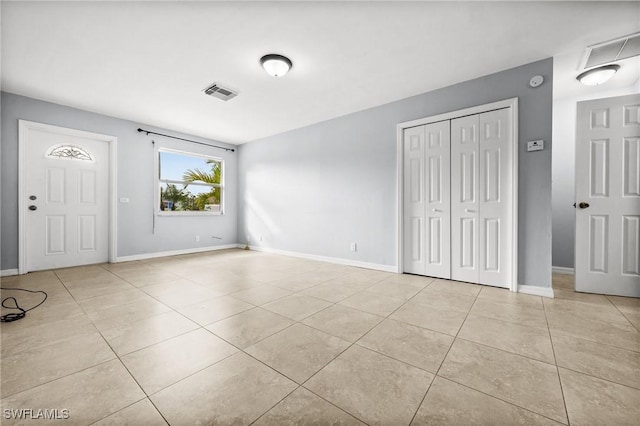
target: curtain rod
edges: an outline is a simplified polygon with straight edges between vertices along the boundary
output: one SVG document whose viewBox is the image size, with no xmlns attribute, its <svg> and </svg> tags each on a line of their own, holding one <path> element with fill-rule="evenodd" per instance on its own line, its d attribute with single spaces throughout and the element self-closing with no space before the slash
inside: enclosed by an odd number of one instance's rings
<svg viewBox="0 0 640 426">
<path fill-rule="evenodd" d="M 235 152 L 235 149 L 219 146 L 196 141 L 178 137 L 173 136 L 155 132 L 138 128 L 137 131 L 146 133 L 147 135 L 152 134 L 166 137 L 180 140 L 193 143 L 207 146 L 228 151 Z"/>
</svg>

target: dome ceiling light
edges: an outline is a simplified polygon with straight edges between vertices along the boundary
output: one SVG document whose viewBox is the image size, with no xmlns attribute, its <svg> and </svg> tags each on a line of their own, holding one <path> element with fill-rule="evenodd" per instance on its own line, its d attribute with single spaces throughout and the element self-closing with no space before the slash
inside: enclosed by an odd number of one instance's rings
<svg viewBox="0 0 640 426">
<path fill-rule="evenodd" d="M 284 56 L 277 54 L 267 54 L 260 59 L 260 65 L 264 68 L 266 72 L 274 77 L 280 77 L 285 75 L 292 67 L 292 63 L 290 59 Z"/>
<path fill-rule="evenodd" d="M 576 77 L 578 81 L 585 85 L 590 86 L 594 86 L 602 84 L 609 80 L 620 68 L 620 65 L 612 64 L 590 69 L 580 74 Z"/>
</svg>

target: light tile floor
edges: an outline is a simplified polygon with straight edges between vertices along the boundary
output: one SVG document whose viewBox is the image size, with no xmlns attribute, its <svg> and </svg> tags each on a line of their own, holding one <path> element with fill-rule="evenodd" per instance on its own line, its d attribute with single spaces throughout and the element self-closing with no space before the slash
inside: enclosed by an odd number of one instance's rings
<svg viewBox="0 0 640 426">
<path fill-rule="evenodd" d="M 506 290 L 422 277 L 393 274 L 248 251 L 232 250 L 128 263 L 99 265 L 40 272 L 2 279 L 2 286 L 46 290 L 50 299 L 22 320 L 1 325 L 1 388 L 2 424 L 30 423 L 6 418 L 21 409 L 47 409 L 68 410 L 69 419 L 56 424 L 146 425 L 237 424 L 279 425 L 308 424 L 325 425 L 515 424 L 640 425 L 640 300 L 575 293 L 571 276 L 554 275 L 555 300 L 513 293 Z M 40 296 L 17 294 L 23 306 L 35 304 Z M 16 294 L 8 289 L 2 297 Z"/>
</svg>

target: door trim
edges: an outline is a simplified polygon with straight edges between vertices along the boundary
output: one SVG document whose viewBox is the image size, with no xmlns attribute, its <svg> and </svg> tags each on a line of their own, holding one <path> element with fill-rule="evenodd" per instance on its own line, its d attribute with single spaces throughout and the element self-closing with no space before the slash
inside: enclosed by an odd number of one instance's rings
<svg viewBox="0 0 640 426">
<path fill-rule="evenodd" d="M 117 192 L 117 137 L 72 129 L 19 119 L 18 152 L 18 252 L 18 274 L 27 274 L 27 262 L 28 254 L 26 225 L 27 201 L 26 181 L 27 173 L 27 164 L 26 151 L 30 130 L 41 130 L 51 133 L 86 138 L 104 142 L 109 144 L 109 198 L 108 202 L 109 210 L 109 226 L 108 251 L 110 264 L 115 262 L 117 257 L 117 206 L 116 202 Z"/>
<path fill-rule="evenodd" d="M 518 97 L 504 100 L 450 112 L 397 124 L 397 207 L 396 211 L 397 229 L 397 240 L 396 273 L 403 273 L 403 177 L 404 167 L 403 160 L 404 130 L 409 128 L 486 112 L 507 108 L 511 108 L 512 131 L 512 141 L 514 149 L 512 151 L 512 198 L 513 202 L 512 207 L 513 222 L 512 227 L 512 245 L 514 252 L 512 259 L 512 272 L 510 290 L 514 292 L 518 292 L 518 161 L 519 148 L 518 131 Z"/>
</svg>

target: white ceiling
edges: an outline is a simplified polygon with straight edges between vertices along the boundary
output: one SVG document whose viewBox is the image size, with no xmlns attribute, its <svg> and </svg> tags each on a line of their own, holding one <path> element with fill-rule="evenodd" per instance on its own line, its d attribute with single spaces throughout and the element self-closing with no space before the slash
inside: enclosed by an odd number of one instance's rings
<svg viewBox="0 0 640 426">
<path fill-rule="evenodd" d="M 239 144 L 552 56 L 583 51 L 586 46 L 639 30 L 640 2 L 350 2 L 14 2 L 2 1 L 2 90 L 231 143 Z M 257 60 L 266 53 L 281 53 L 291 58 L 295 68 L 283 78 L 271 78 L 260 67 Z M 238 90 L 239 97 L 226 102 L 203 95 L 200 91 L 214 81 Z M 566 72 L 573 79 L 577 71 Z"/>
</svg>

